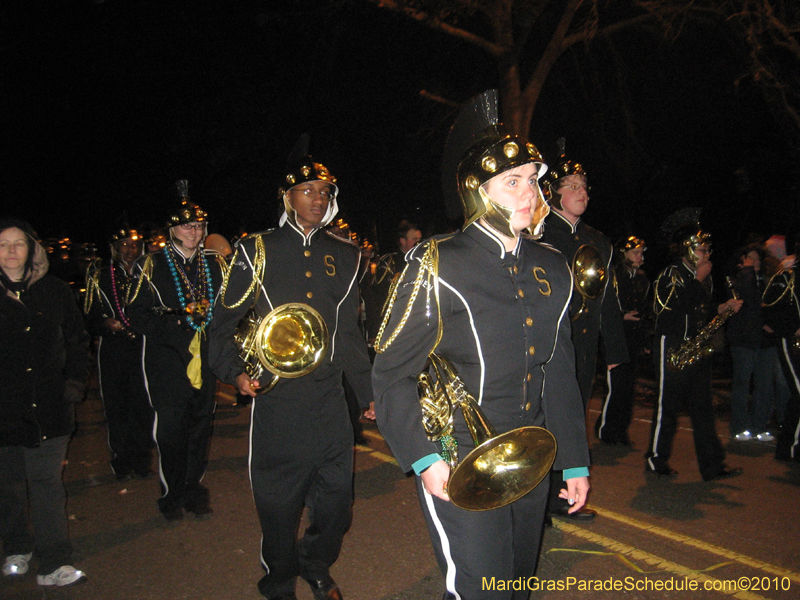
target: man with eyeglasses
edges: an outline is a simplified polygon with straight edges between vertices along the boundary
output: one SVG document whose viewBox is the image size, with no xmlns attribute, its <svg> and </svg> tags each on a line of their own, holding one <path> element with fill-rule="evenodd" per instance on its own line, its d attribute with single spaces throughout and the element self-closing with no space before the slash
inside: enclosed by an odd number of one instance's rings
<svg viewBox="0 0 800 600">
<path fill-rule="evenodd" d="M 250 457 L 250 476 L 254 500 L 262 529 L 261 562 L 266 573 L 257 584 L 260 594 L 271 600 L 296 600 L 295 589 L 298 575 L 310 585 L 315 600 L 342 600 L 341 592 L 329 570 L 338 557 L 344 535 L 350 524 L 353 498 L 353 432 L 343 386 L 343 373 L 355 392 L 363 410 L 372 403 L 371 370 L 366 344 L 359 328 L 358 278 L 361 255 L 358 245 L 324 230 L 338 212 L 336 177 L 322 164 L 314 161 L 308 153 L 308 136 L 302 136 L 291 154 L 279 193 L 284 209 L 278 228 L 251 235 L 238 242 L 224 290 L 215 308 L 215 318 L 210 333 L 212 366 L 221 380 L 235 385 L 239 392 L 253 397 Z M 316 368 L 297 378 L 280 377 L 270 390 L 271 373 L 251 378 L 232 338 L 238 323 L 251 309 L 262 320 L 276 309 L 301 304 L 318 312 L 328 329 L 329 343 Z M 297 534 L 305 505 L 310 524 L 298 541 Z"/>
<path fill-rule="evenodd" d="M 208 518 L 211 512 L 209 489 L 201 484 L 206 468 L 215 402 L 216 380 L 208 364 L 208 347 L 206 329 L 213 317 L 213 304 L 222 284 L 222 271 L 216 260 L 204 253 L 203 247 L 208 219 L 207 213 L 189 200 L 187 181 L 181 180 L 176 185 L 181 201 L 166 222 L 170 238 L 163 248 L 147 255 L 136 264 L 130 289 L 130 298 L 125 313 L 134 331 L 144 337 L 142 356 L 146 387 L 155 415 L 154 437 L 159 453 L 159 471 L 162 495 L 158 501 L 159 510 L 168 521 L 183 519 L 185 509 L 198 519 Z"/>
<path fill-rule="evenodd" d="M 545 222 L 543 242 L 557 248 L 572 266 L 576 280 L 570 311 L 572 319 L 572 340 L 575 351 L 577 379 L 585 409 L 590 399 L 595 378 L 599 339 L 604 343 L 605 358 L 609 371 L 620 364 L 629 362 L 621 308 L 611 278 L 612 243 L 604 234 L 585 223 L 582 218 L 589 201 L 587 176 L 581 164 L 566 159 L 563 137 L 559 142 L 561 156 L 559 164 L 547 174 L 544 189 L 552 210 Z M 560 474 L 554 472 L 551 488 L 549 515 L 584 522 L 594 520 L 596 512 L 588 508 L 569 514 L 569 506 L 558 497 Z M 598 263 L 592 271 L 580 268 L 576 263 L 576 256 L 595 256 Z M 587 274 L 594 278 L 583 283 L 598 288 L 600 293 L 590 296 L 581 294 L 580 279 Z"/>
</svg>

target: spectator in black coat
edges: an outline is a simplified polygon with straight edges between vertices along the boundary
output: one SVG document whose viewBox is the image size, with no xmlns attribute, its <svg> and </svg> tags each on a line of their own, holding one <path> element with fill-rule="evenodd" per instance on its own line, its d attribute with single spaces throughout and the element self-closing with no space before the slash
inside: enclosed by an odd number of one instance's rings
<svg viewBox="0 0 800 600">
<path fill-rule="evenodd" d="M 0 222 L 0 534 L 6 556 L 2 571 L 5 576 L 21 576 L 27 572 L 34 550 L 39 561 L 37 583 L 41 586 L 68 586 L 84 581 L 86 574 L 70 565 L 72 548 L 69 537 L 65 490 L 61 478 L 69 440 L 75 425 L 74 404 L 82 399 L 89 365 L 88 338 L 76 300 L 66 283 L 48 274 L 47 255 L 29 224 L 15 219 L 5 219 Z M 27 507 L 36 537 L 29 535 Z"/>
<path fill-rule="evenodd" d="M 754 440 L 771 441 L 775 438 L 768 430 L 768 423 L 771 415 L 774 366 L 777 359 L 776 336 L 765 331 L 761 306 L 764 284 L 761 274 L 761 267 L 765 254 L 758 245 L 744 247 L 737 252 L 737 267 L 731 284 L 738 298 L 743 300 L 742 309 L 727 322 L 727 334 L 733 366 L 730 432 L 732 437 L 740 441 Z M 753 382 L 753 392 L 752 405 L 748 411 L 748 402 L 751 378 Z"/>
</svg>

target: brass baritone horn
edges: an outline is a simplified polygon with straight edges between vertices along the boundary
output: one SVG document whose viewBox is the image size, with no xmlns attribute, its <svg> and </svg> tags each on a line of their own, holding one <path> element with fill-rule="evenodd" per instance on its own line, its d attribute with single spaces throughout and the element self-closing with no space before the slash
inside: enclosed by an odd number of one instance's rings
<svg viewBox="0 0 800 600">
<path fill-rule="evenodd" d="M 313 371 L 322 361 L 327 351 L 329 340 L 327 327 L 321 315 L 310 306 L 302 303 L 289 303 L 278 307 L 261 319 L 252 308 L 238 325 L 234 335 L 234 341 L 238 348 L 248 376 L 262 383 L 257 393 L 262 394 L 272 389 L 278 382 L 280 378 L 299 378 Z M 262 379 L 265 371 L 272 374 L 271 380 L 264 386 Z"/>
<path fill-rule="evenodd" d="M 590 245 L 583 245 L 577 251 L 573 260 L 572 269 L 575 280 L 575 287 L 581 297 L 581 304 L 579 309 L 571 318 L 573 322 L 584 312 L 586 305 L 586 300 L 595 300 L 602 294 L 606 280 L 606 266 L 596 248 Z"/>
<path fill-rule="evenodd" d="M 556 454 L 556 440 L 550 432 L 541 427 L 524 426 L 498 436 L 449 360 L 431 352 L 430 363 L 436 379 L 425 369 L 418 377 L 418 389 L 423 415 L 423 425 L 429 440 L 440 442 L 444 459 L 449 463 L 451 469 L 447 490 L 451 502 L 462 509 L 480 511 L 502 507 L 524 496 L 538 485 L 550 470 Z M 454 414 L 457 407 L 461 408 L 475 448 L 459 463 L 457 441 L 452 437 Z"/>
</svg>

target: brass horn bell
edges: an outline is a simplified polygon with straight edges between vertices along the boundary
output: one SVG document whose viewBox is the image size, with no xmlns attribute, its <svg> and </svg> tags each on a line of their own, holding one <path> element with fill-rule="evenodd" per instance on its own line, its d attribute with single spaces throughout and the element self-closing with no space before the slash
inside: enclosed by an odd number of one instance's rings
<svg viewBox="0 0 800 600">
<path fill-rule="evenodd" d="M 502 507 L 524 496 L 538 485 L 550 470 L 556 454 L 556 440 L 549 431 L 541 427 L 525 426 L 497 435 L 477 403 L 448 359 L 432 353 L 429 358 L 436 380 L 432 379 L 427 370 L 418 375 L 418 388 L 423 415 L 423 425 L 430 440 L 441 442 L 442 455 L 452 468 L 446 490 L 452 503 L 462 509 L 480 511 Z M 462 461 L 458 460 L 457 443 L 452 436 L 454 412 L 457 407 L 461 408 L 475 447 Z"/>
<path fill-rule="evenodd" d="M 573 260 L 572 269 L 575 280 L 575 287 L 581 298 L 581 304 L 579 310 L 571 317 L 574 322 L 586 309 L 586 300 L 595 300 L 602 294 L 606 280 L 606 266 L 597 249 L 590 245 L 582 245 L 577 251 Z"/>
<path fill-rule="evenodd" d="M 261 380 L 265 370 L 272 374 L 271 382 L 260 386 L 257 393 L 262 394 L 272 389 L 281 378 L 299 378 L 313 371 L 322 361 L 327 351 L 329 340 L 327 327 L 321 315 L 310 306 L 302 303 L 287 303 L 276 308 L 261 319 L 252 309 L 237 326 L 234 339 L 245 365 L 245 370 L 252 379 Z"/>
</svg>

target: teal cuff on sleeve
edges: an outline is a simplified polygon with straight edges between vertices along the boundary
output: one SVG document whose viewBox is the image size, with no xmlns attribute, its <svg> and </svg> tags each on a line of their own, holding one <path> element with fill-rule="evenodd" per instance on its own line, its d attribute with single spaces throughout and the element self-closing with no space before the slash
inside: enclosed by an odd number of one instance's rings
<svg viewBox="0 0 800 600">
<path fill-rule="evenodd" d="M 440 460 L 443 460 L 442 456 L 436 453 L 425 456 L 412 464 L 412 468 L 416 475 L 419 475 L 434 463 Z"/>
<path fill-rule="evenodd" d="M 576 467 L 578 468 L 565 469 L 563 472 L 563 480 L 565 481 L 572 478 L 585 477 L 589 477 L 589 472 L 588 467 Z"/>
</svg>

